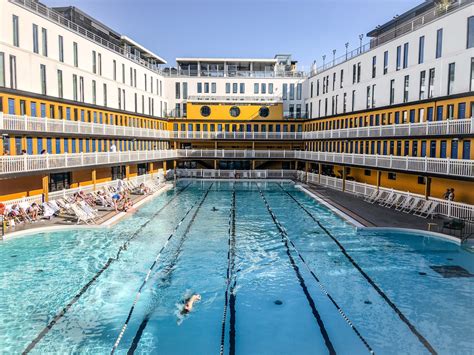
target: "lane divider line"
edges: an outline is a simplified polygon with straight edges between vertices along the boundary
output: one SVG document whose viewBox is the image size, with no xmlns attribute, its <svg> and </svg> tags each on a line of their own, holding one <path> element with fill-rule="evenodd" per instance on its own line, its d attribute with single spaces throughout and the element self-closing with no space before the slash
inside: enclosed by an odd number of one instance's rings
<svg viewBox="0 0 474 355">
<path fill-rule="evenodd" d="M 438 353 L 429 342 L 417 329 L 408 319 L 396 305 L 357 263 L 347 251 L 337 238 L 332 235 L 326 227 L 305 207 L 290 193 L 279 184 L 278 184 L 282 190 L 296 202 L 302 210 L 306 212 L 318 225 L 336 244 L 344 255 L 359 272 L 400 318 L 408 327 L 410 330 L 418 339 L 427 350 L 434 355 Z"/>
<path fill-rule="evenodd" d="M 280 233 L 283 242 L 286 248 L 286 253 L 289 259 L 291 265 L 296 275 L 302 289 L 306 297 L 312 311 L 313 315 L 316 320 L 325 343 L 328 350 L 329 354 L 334 355 L 336 354 L 335 348 L 330 339 L 330 338 L 320 314 L 317 309 L 315 303 L 308 290 L 306 284 L 294 259 L 291 254 L 288 242 L 290 240 L 285 230 L 281 225 L 276 218 L 269 205 L 258 183 L 257 185 L 258 190 L 261 197 L 275 225 Z"/>
<path fill-rule="evenodd" d="M 22 353 L 24 355 L 29 353 L 44 337 L 53 327 L 68 311 L 90 287 L 106 269 L 108 269 L 113 262 L 119 260 L 122 251 L 126 250 L 131 241 L 138 236 L 142 229 L 148 225 L 152 219 L 156 217 L 160 213 L 167 207 L 183 192 L 191 185 L 191 182 L 179 191 L 147 221 L 140 226 L 119 248 L 115 257 L 116 258 L 109 258 L 105 264 L 102 267 L 79 291 L 53 318 L 29 344 Z"/>
</svg>

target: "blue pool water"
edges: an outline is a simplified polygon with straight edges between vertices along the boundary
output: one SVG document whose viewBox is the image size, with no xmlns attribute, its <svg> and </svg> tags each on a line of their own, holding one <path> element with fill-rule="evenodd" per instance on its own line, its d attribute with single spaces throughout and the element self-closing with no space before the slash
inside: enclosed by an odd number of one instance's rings
<svg viewBox="0 0 474 355">
<path fill-rule="evenodd" d="M 358 230 L 289 183 L 181 181 L 176 189 L 159 196 L 110 229 L 72 230 L 14 238 L 0 243 L 0 348 L 3 353 L 18 353 L 28 348 L 33 353 L 67 353 L 106 354 L 110 352 L 130 311 L 137 292 L 159 251 L 171 237 L 144 287 L 117 349 L 117 353 L 219 354 L 223 334 L 224 353 L 249 354 L 366 354 L 370 349 L 379 354 L 421 354 L 435 351 L 440 354 L 474 354 L 474 277 L 474 255 L 455 244 L 435 238 L 396 231 Z M 182 300 L 192 293 L 201 293 L 202 299 L 188 316 L 181 316 L 179 310 Z M 62 314 L 52 326 L 45 328 L 58 314 Z M 230 283 L 228 288 L 227 270 L 230 265 Z M 226 289 L 231 296 L 226 300 Z"/>
</svg>

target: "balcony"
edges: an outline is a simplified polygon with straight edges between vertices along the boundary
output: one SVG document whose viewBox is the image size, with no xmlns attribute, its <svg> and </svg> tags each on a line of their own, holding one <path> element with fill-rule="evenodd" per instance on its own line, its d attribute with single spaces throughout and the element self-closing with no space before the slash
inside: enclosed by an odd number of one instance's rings
<svg viewBox="0 0 474 355">
<path fill-rule="evenodd" d="M 164 76 L 171 77 L 200 77 L 221 78 L 225 77 L 236 78 L 301 78 L 303 79 L 307 77 L 306 73 L 302 71 L 276 71 L 274 70 L 260 71 L 222 70 L 195 70 L 187 69 L 165 68 L 162 73 Z"/>
<path fill-rule="evenodd" d="M 199 103 L 203 102 L 208 103 L 230 103 L 232 104 L 245 103 L 275 104 L 283 102 L 282 96 L 270 95 L 251 95 L 253 96 L 245 95 L 232 95 L 230 94 L 225 96 L 211 95 L 201 94 L 203 95 L 192 95 L 187 98 L 187 102 L 195 103 Z"/>
<path fill-rule="evenodd" d="M 3 132 L 16 132 L 33 133 L 58 134 L 96 136 L 101 136 L 137 138 L 160 139 L 169 139 L 170 132 L 165 130 L 160 130 L 114 125 L 65 120 L 61 119 L 40 118 L 36 117 L 12 115 L 0 112 L 0 130 Z"/>
<path fill-rule="evenodd" d="M 170 139 L 178 139 L 201 140 L 302 140 L 304 133 L 302 132 L 215 132 L 195 131 L 197 132 L 189 131 L 170 131 Z"/>
</svg>

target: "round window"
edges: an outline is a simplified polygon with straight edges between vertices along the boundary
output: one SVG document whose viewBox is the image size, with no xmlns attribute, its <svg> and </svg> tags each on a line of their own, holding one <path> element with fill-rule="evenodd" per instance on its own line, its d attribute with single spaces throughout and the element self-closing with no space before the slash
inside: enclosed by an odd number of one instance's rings
<svg viewBox="0 0 474 355">
<path fill-rule="evenodd" d="M 267 107 L 262 107 L 259 109 L 259 113 L 260 117 L 264 117 L 262 118 L 268 117 L 270 112 L 269 113 L 269 108 Z"/>
<path fill-rule="evenodd" d="M 240 109 L 238 107 L 234 106 L 232 107 L 231 107 L 230 111 L 230 115 L 233 117 L 238 117 L 240 114 Z"/>
<path fill-rule="evenodd" d="M 211 114 L 211 110 L 209 106 L 203 106 L 200 108 L 200 112 L 203 117 L 207 117 Z"/>
</svg>

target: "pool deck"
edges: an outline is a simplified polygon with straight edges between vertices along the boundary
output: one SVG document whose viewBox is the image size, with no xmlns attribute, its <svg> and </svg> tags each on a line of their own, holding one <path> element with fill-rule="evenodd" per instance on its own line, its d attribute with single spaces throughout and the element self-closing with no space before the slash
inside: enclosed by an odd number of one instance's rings
<svg viewBox="0 0 474 355">
<path fill-rule="evenodd" d="M 56 231 L 70 227 L 77 228 L 102 228 L 111 226 L 124 218 L 134 213 L 135 209 L 129 212 L 117 212 L 111 207 L 98 207 L 97 210 L 99 216 L 96 224 L 93 223 L 89 224 L 81 223 L 77 224 L 77 218 L 69 215 L 60 215 L 53 218 L 51 220 L 41 219 L 36 222 L 31 222 L 19 224 L 14 227 L 7 227 L 3 238 L 7 239 L 11 237 L 19 236 L 34 233 L 39 233 L 49 231 Z M 164 186 L 151 195 L 143 195 L 131 194 L 130 196 L 136 209 L 142 204 L 145 203 L 154 197 L 173 187 L 169 184 L 165 184 Z"/>
<path fill-rule="evenodd" d="M 308 190 L 335 207 L 366 227 L 401 228 L 436 232 L 450 235 L 460 239 L 459 233 L 449 233 L 449 230 L 441 231 L 442 223 L 448 219 L 441 217 L 427 218 L 427 219 L 391 209 L 380 206 L 376 203 L 372 204 L 365 201 L 360 197 L 347 193 L 318 185 L 311 185 L 304 185 Z"/>
</svg>

